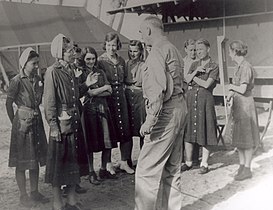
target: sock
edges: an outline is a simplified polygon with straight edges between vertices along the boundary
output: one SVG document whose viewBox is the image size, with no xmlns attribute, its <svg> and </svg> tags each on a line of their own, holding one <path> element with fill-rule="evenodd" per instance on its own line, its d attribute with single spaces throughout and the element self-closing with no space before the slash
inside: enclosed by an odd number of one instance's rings
<svg viewBox="0 0 273 210">
<path fill-rule="evenodd" d="M 193 163 L 192 161 L 186 161 L 185 164 L 189 167 L 191 167 Z"/>
<path fill-rule="evenodd" d="M 206 163 L 202 161 L 200 165 L 201 168 L 203 166 L 207 168 L 208 167 L 208 163 Z"/>
</svg>

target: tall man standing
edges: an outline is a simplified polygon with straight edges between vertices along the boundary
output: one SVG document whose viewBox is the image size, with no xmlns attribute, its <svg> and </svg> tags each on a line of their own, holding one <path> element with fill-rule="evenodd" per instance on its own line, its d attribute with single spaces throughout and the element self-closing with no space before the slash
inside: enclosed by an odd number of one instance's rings
<svg viewBox="0 0 273 210">
<path fill-rule="evenodd" d="M 155 16 L 146 17 L 140 27 L 140 32 L 145 43 L 153 47 L 145 63 L 146 66 L 143 72 L 143 93 L 145 101 L 147 115 L 146 120 L 140 130 L 140 134 L 145 137 L 144 144 L 139 156 L 136 172 L 135 199 L 135 210 L 155 210 L 159 205 L 161 209 L 167 210 L 177 210 L 181 208 L 180 175 L 180 166 L 182 155 L 182 133 L 187 112 L 186 103 L 183 94 L 183 59 L 179 52 L 173 44 L 171 44 L 163 34 L 163 25 L 160 19 Z M 161 184 L 162 188 L 162 198 L 159 197 L 159 190 Z M 158 204 L 161 199 L 162 203 Z"/>
</svg>

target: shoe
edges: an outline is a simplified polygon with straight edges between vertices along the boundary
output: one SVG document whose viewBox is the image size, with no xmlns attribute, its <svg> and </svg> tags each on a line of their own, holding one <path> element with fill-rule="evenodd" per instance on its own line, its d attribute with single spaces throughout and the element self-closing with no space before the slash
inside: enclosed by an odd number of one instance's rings
<svg viewBox="0 0 273 210">
<path fill-rule="evenodd" d="M 192 166 L 188 166 L 187 164 L 183 164 L 181 168 L 181 172 L 182 172 L 192 169 Z"/>
<path fill-rule="evenodd" d="M 200 166 L 199 174 L 205 174 L 209 172 L 209 171 L 208 167 L 206 167 L 202 166 L 201 168 Z"/>
<path fill-rule="evenodd" d="M 91 172 L 89 172 L 89 174 L 88 179 L 91 184 L 96 185 L 100 185 L 100 183 L 98 179 L 97 180 L 97 176 L 95 172 L 93 171 Z"/>
<path fill-rule="evenodd" d="M 25 195 L 21 195 L 20 198 L 20 204 L 25 207 L 27 208 L 31 208 L 35 205 L 34 204 L 28 195 L 27 194 Z"/>
<path fill-rule="evenodd" d="M 241 173 L 237 176 L 234 177 L 234 180 L 239 181 L 241 181 L 247 179 L 252 178 L 252 173 L 249 168 L 244 167 L 244 168 Z"/>
<path fill-rule="evenodd" d="M 106 168 L 106 170 L 112 174 L 112 175 L 116 175 L 116 173 L 113 165 L 112 162 L 108 162 L 110 163 L 107 163 Z"/>
<path fill-rule="evenodd" d="M 82 187 L 78 184 L 75 186 L 75 192 L 79 194 L 83 194 L 87 192 L 87 189 L 86 189 Z"/>
<path fill-rule="evenodd" d="M 238 169 L 236 175 L 235 173 L 234 178 L 240 175 L 244 169 L 244 165 L 240 165 Z"/>
<path fill-rule="evenodd" d="M 117 179 L 116 174 L 112 174 L 108 171 L 105 169 L 100 169 L 99 171 L 99 175 L 100 179 Z"/>
<path fill-rule="evenodd" d="M 124 171 L 129 174 L 134 174 L 135 172 L 132 168 L 131 169 L 127 163 L 127 161 L 121 161 L 120 164 L 120 169 Z"/>
<path fill-rule="evenodd" d="M 33 191 L 32 193 L 31 191 L 30 197 L 33 201 L 42 203 L 43 204 L 47 203 L 51 200 L 50 199 L 46 197 L 39 192 L 37 191 Z"/>
</svg>

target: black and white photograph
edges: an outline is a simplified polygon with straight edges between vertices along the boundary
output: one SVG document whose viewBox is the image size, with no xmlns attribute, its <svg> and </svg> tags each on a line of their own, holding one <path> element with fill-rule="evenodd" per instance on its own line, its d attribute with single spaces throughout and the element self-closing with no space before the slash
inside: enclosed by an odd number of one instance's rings
<svg viewBox="0 0 273 210">
<path fill-rule="evenodd" d="M 273 177 L 273 1 L 269 0 L 0 0 L 0 210 L 272 210 Z"/>
</svg>

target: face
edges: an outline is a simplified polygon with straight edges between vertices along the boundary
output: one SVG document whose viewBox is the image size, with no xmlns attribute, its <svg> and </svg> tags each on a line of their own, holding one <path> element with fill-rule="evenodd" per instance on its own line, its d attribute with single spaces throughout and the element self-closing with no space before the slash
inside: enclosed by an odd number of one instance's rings
<svg viewBox="0 0 273 210">
<path fill-rule="evenodd" d="M 84 60 L 86 64 L 89 68 L 93 68 L 95 64 L 96 60 L 96 56 L 94 54 L 88 53 L 87 53 L 84 58 Z"/>
<path fill-rule="evenodd" d="M 234 51 L 229 48 L 229 55 L 232 61 L 234 61 L 235 55 L 235 51 Z"/>
<path fill-rule="evenodd" d="M 151 45 L 150 36 L 150 29 L 146 23 L 144 22 L 143 22 L 140 27 L 139 33 L 141 34 L 141 37 L 143 41 L 144 41 L 146 45 Z"/>
<path fill-rule="evenodd" d="M 63 54 L 63 60 L 69 63 L 73 63 L 75 61 L 75 57 L 73 48 L 68 48 Z"/>
<path fill-rule="evenodd" d="M 139 58 L 141 55 L 141 51 L 140 51 L 138 46 L 129 46 L 129 54 L 131 58 L 131 60 L 135 60 Z"/>
<path fill-rule="evenodd" d="M 188 56 L 192 59 L 194 59 L 192 60 L 196 59 L 196 49 L 195 45 L 188 45 L 185 49 L 185 51 L 187 55 Z"/>
<path fill-rule="evenodd" d="M 116 54 L 118 46 L 117 44 L 117 40 L 115 39 L 112 40 L 108 42 L 106 41 L 105 47 L 106 49 L 106 53 L 111 56 L 114 56 Z"/>
<path fill-rule="evenodd" d="M 209 52 L 210 48 L 209 48 L 203 44 L 197 44 L 196 47 L 196 51 L 197 55 L 200 60 L 205 59 L 209 56 Z"/>
<path fill-rule="evenodd" d="M 33 58 L 27 62 L 24 68 L 25 71 L 29 73 L 32 73 L 38 69 L 39 65 L 39 58 L 37 57 L 35 57 Z"/>
</svg>

